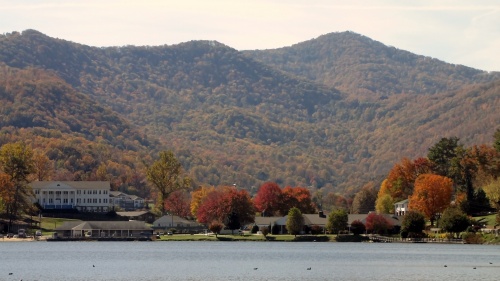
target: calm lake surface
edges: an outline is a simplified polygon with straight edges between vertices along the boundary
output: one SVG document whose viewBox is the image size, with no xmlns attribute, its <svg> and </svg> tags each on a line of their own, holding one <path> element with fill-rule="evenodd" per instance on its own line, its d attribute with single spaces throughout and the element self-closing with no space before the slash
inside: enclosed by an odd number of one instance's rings
<svg viewBox="0 0 500 281">
<path fill-rule="evenodd" d="M 486 245 L 408 244 L 384 243 L 256 242 L 4 242 L 0 242 L 0 280 L 190 280 L 361 280 L 500 280 L 500 246 Z"/>
</svg>

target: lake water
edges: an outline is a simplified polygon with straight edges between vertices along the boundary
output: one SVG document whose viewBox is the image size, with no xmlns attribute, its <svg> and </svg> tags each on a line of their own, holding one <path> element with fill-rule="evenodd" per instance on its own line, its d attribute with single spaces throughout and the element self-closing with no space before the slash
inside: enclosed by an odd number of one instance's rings
<svg viewBox="0 0 500 281">
<path fill-rule="evenodd" d="M 500 280 L 500 246 L 486 245 L 411 244 L 381 243 L 259 242 L 4 242 L 0 242 L 0 280 L 136 280 L 140 281 L 153 280 L 305 280 Z"/>
</svg>

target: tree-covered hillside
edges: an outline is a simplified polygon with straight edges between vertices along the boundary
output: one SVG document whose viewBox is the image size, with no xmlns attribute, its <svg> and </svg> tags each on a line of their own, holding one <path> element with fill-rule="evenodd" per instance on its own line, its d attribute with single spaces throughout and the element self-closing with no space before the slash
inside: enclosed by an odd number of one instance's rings
<svg viewBox="0 0 500 281">
<path fill-rule="evenodd" d="M 215 41 L 194 41 L 171 46 L 134 46 L 95 48 L 49 37 L 33 30 L 0 36 L 0 62 L 5 64 L 4 71 L 42 78 L 16 76 L 19 85 L 41 84 L 36 91 L 9 87 L 10 79 L 5 79 L 4 102 L 25 110 L 34 109 L 30 114 L 2 110 L 11 134 L 28 128 L 34 135 L 48 129 L 61 131 L 61 140 L 75 136 L 93 142 L 101 138 L 108 140 L 116 153 L 127 155 L 155 155 L 161 149 L 172 149 L 193 179 L 193 184 L 234 184 L 251 190 L 267 180 L 283 185 L 300 186 L 352 193 L 368 182 L 375 184 L 402 157 L 413 157 L 421 155 L 440 138 L 452 134 L 461 138 L 466 144 L 490 142 L 500 118 L 498 109 L 499 84 L 492 75 L 465 67 L 457 67 L 390 48 L 363 38 L 369 44 L 345 43 L 341 63 L 334 63 L 335 73 L 325 64 L 337 43 L 324 45 L 322 37 L 307 43 L 324 46 L 325 50 L 313 48 L 293 55 L 294 59 L 280 58 L 283 62 L 295 61 L 295 68 L 301 70 L 292 72 L 284 67 L 279 71 L 272 57 L 257 61 L 249 56 L 258 54 L 242 53 Z M 116 155 L 116 163 L 141 168 L 143 157 L 121 159 Z M 68 110 L 54 117 L 51 110 L 64 100 Z M 380 79 L 385 72 L 399 74 L 392 84 Z M 366 63 L 366 57 L 381 58 L 378 64 Z M 331 87 L 338 84 L 343 92 Z M 348 37 L 360 37 L 347 33 Z M 321 68 L 325 73 L 321 79 Z"/>
<path fill-rule="evenodd" d="M 404 93 L 415 94 L 434 94 L 459 89 L 465 85 L 492 81 L 500 78 L 500 73 L 490 73 L 460 65 L 449 64 L 433 58 L 417 55 L 394 47 L 390 47 L 364 36 L 351 32 L 342 32 L 326 34 L 314 39 L 296 44 L 292 46 L 269 50 L 244 51 L 249 56 L 284 71 L 298 75 L 320 83 L 338 88 L 361 97 L 372 96 L 378 97 Z"/>
</svg>

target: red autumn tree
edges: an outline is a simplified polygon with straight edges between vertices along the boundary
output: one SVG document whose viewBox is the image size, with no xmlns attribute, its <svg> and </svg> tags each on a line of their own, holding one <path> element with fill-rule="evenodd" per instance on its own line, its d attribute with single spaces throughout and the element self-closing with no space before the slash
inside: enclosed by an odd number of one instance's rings
<svg viewBox="0 0 500 281">
<path fill-rule="evenodd" d="M 271 216 L 278 215 L 282 209 L 281 203 L 282 201 L 282 191 L 280 187 L 275 183 L 270 182 L 266 182 L 260 187 L 254 199 L 254 204 L 257 211 L 262 212 L 266 216 Z"/>
<path fill-rule="evenodd" d="M 382 215 L 380 215 L 375 213 L 371 213 L 367 216 L 365 226 L 367 231 L 371 233 L 382 234 L 384 234 L 393 227 L 391 223 Z"/>
<path fill-rule="evenodd" d="M 255 221 L 254 220 L 255 210 L 250 196 L 246 190 L 238 190 L 234 187 L 222 187 L 216 189 L 208 194 L 199 206 L 197 213 L 197 220 L 202 223 L 209 223 L 213 221 L 219 221 L 227 224 L 230 218 L 234 219 L 236 217 L 241 225 Z"/>
<path fill-rule="evenodd" d="M 219 221 L 213 221 L 208 225 L 208 229 L 215 234 L 216 237 L 224 227 L 224 225 Z"/>
<path fill-rule="evenodd" d="M 165 210 L 167 210 L 171 213 L 178 216 L 183 218 L 187 218 L 191 216 L 190 205 L 191 202 L 189 193 L 185 190 L 178 190 L 171 193 L 165 201 Z"/>
<path fill-rule="evenodd" d="M 203 200 L 200 204 L 197 211 L 197 220 L 198 222 L 207 224 L 213 221 L 222 221 L 225 215 L 230 214 L 230 206 L 226 204 L 222 204 L 224 203 L 223 195 L 224 196 L 222 189 L 215 189 L 215 190 L 207 194 Z"/>
<path fill-rule="evenodd" d="M 433 174 L 422 174 L 416 179 L 414 193 L 409 199 L 409 210 L 419 211 L 425 215 L 431 222 L 432 225 L 436 218 L 436 214 L 441 213 L 450 205 L 453 188 L 453 183 L 451 179 L 446 177 Z"/>
</svg>

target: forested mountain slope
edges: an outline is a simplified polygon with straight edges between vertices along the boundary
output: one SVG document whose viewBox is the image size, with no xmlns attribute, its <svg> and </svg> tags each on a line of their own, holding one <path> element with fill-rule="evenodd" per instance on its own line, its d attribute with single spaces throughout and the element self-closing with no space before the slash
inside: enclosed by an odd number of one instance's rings
<svg viewBox="0 0 500 281">
<path fill-rule="evenodd" d="M 35 100 L 47 100 L 43 114 L 28 115 L 23 121 L 5 123 L 12 131 L 35 127 L 64 131 L 63 139 L 72 134 L 93 142 L 102 137 L 111 142 L 112 147 L 125 155 L 149 155 L 112 161 L 125 161 L 128 167 L 140 167 L 143 160 L 163 149 L 173 149 L 196 184 L 233 184 L 253 190 L 265 181 L 275 181 L 281 185 L 306 186 L 346 192 L 352 192 L 385 174 L 394 163 L 402 158 L 425 154 L 426 150 L 440 138 L 452 135 L 460 137 L 468 144 L 490 142 L 500 118 L 498 111 L 499 83 L 494 81 L 495 75 L 464 67 L 456 67 L 434 60 L 428 64 L 420 64 L 420 57 L 403 51 L 393 51 L 395 57 L 404 54 L 409 58 L 389 60 L 372 68 L 358 58 L 363 56 L 384 58 L 384 47 L 377 44 L 367 49 L 346 46 L 342 62 L 334 65 L 340 82 L 332 82 L 336 75 L 322 62 L 331 55 L 321 56 L 316 49 L 296 56 L 295 67 L 301 71 L 292 71 L 275 63 L 271 57 L 260 62 L 249 57 L 258 54 L 242 53 L 215 41 L 194 41 L 171 46 L 140 47 L 132 46 L 100 48 L 86 46 L 46 36 L 36 31 L 0 35 L 0 60 L 8 71 L 30 71 L 36 74 L 39 68 L 45 73 L 40 80 L 52 80 L 51 84 L 63 85 L 64 91 L 79 101 L 67 104 L 71 109 L 76 103 L 84 105 L 58 118 L 51 117 L 50 110 L 59 98 L 56 90 L 40 91 L 36 99 L 17 99 L 24 109 L 40 108 Z M 380 72 L 395 72 L 402 67 L 412 73 L 393 78 L 394 84 L 379 81 Z M 142 174 L 120 180 L 131 186 L 141 185 Z M 33 91 L 10 90 L 10 99 L 17 95 L 34 95 Z M 81 128 L 71 128 L 76 119 L 81 121 Z M 5 110 L 1 114 L 11 119 L 12 112 Z M 90 173 L 97 173 L 98 160 Z M 396 61 L 414 65 L 405 68 Z M 322 45 L 320 39 L 308 43 Z M 94 128 L 114 128 L 100 132 Z M 414 86 L 405 84 L 412 77 Z M 331 85 L 339 85 L 344 91 L 337 90 Z M 325 76 L 318 75 L 323 67 Z"/>
<path fill-rule="evenodd" d="M 100 105 L 77 91 L 52 72 L 33 68 L 19 69 L 0 64 L 0 145 L 10 142 L 23 141 L 29 144 L 37 151 L 46 154 L 54 164 L 53 179 L 64 180 L 111 180 L 113 188 L 133 191 L 144 196 L 149 195 L 149 191 L 146 187 L 142 173 L 143 163 L 137 159 L 150 160 L 147 147 L 159 145 L 154 139 L 150 140 L 122 117 L 105 106 Z"/>
<path fill-rule="evenodd" d="M 449 64 L 432 58 L 418 55 L 382 44 L 367 37 L 351 32 L 343 32 L 326 34 L 314 39 L 299 43 L 289 47 L 267 50 L 244 51 L 249 56 L 281 70 L 305 77 L 311 80 L 365 97 L 374 95 L 376 97 L 405 93 L 414 94 L 431 94 L 460 89 L 463 85 L 487 82 L 500 78 L 500 73 L 490 73 L 460 65 Z"/>
</svg>

